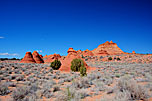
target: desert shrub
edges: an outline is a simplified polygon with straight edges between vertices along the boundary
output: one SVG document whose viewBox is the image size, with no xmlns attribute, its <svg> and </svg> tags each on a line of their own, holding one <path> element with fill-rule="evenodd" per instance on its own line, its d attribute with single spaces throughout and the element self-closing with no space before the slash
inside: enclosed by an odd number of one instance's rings
<svg viewBox="0 0 152 101">
<path fill-rule="evenodd" d="M 71 70 L 75 72 L 80 71 L 80 67 L 83 66 L 84 68 L 84 64 L 83 60 L 79 59 L 73 59 L 71 63 Z"/>
<path fill-rule="evenodd" d="M 85 58 L 85 61 L 88 61 L 88 58 Z"/>
<path fill-rule="evenodd" d="M 50 68 L 51 66 L 54 70 L 58 70 L 60 68 L 61 64 L 62 63 L 58 60 L 55 60 L 51 63 Z"/>
<path fill-rule="evenodd" d="M 81 58 L 85 58 L 82 54 L 81 57 Z"/>
<path fill-rule="evenodd" d="M 146 78 L 148 82 L 152 82 L 152 74 L 151 76 L 148 72 L 147 74 L 146 72 L 145 77 Z"/>
<path fill-rule="evenodd" d="M 74 99 L 84 99 L 85 97 L 89 96 L 89 91 L 90 90 L 86 89 L 82 88 L 84 89 L 77 90 L 74 95 Z M 76 101 L 77 101 L 78 100 L 76 100 Z"/>
<path fill-rule="evenodd" d="M 118 88 L 121 92 L 128 91 L 130 94 L 132 100 L 146 100 L 148 97 L 149 96 L 148 93 L 147 89 L 140 85 L 138 85 L 136 81 L 131 79 L 128 77 L 122 77 L 118 82 L 117 86 Z"/>
<path fill-rule="evenodd" d="M 9 87 L 16 87 L 16 83 L 12 82 L 6 82 L 5 85 L 7 85 Z"/>
<path fill-rule="evenodd" d="M 33 94 L 31 96 L 27 97 L 26 97 L 25 101 L 40 101 L 38 100 L 37 100 L 37 96 Z"/>
<path fill-rule="evenodd" d="M 106 92 L 107 94 L 111 94 L 114 93 L 114 87 L 106 87 Z"/>
<path fill-rule="evenodd" d="M 152 83 L 148 83 L 146 86 L 146 88 L 148 88 L 151 92 L 152 90 Z"/>
<path fill-rule="evenodd" d="M 65 90 L 65 91 L 58 92 L 57 96 L 58 95 L 56 98 L 57 98 L 56 101 L 80 101 L 80 99 L 82 99 L 90 95 L 89 94 L 89 93 L 87 89 L 83 89 L 77 90 L 75 88 L 71 87 L 67 87 Z"/>
<path fill-rule="evenodd" d="M 12 97 L 14 101 L 22 101 L 24 98 L 25 100 L 25 98 L 29 93 L 29 88 L 24 86 L 25 87 L 19 87 L 15 89 L 12 93 Z"/>
<path fill-rule="evenodd" d="M 71 87 L 78 89 L 85 88 L 89 88 L 91 83 L 87 77 L 82 77 L 84 78 L 81 78 L 78 80 L 73 81 L 71 85 L 69 86 L 73 86 Z"/>
<path fill-rule="evenodd" d="M 3 95 L 1 96 L 6 95 L 11 92 L 9 91 L 11 90 L 9 90 L 7 85 L 4 83 L 5 84 L 0 84 L 0 95 Z"/>
<path fill-rule="evenodd" d="M 122 60 L 118 57 L 117 60 L 118 61 Z"/>
<path fill-rule="evenodd" d="M 114 75 L 118 78 L 120 77 L 120 74 L 119 75 L 118 73 Z"/>
<path fill-rule="evenodd" d="M 115 96 L 114 95 L 113 101 L 130 101 L 131 98 L 130 93 L 131 92 L 127 91 L 122 92 L 118 91 Z M 132 101 L 132 100 L 131 99 L 131 101 Z"/>
<path fill-rule="evenodd" d="M 53 96 L 53 92 L 50 91 L 52 90 L 46 89 L 42 89 L 42 96 L 43 96 L 47 98 L 51 98 Z"/>
<path fill-rule="evenodd" d="M 93 85 L 95 85 L 95 86 L 92 90 L 96 92 L 100 91 L 104 91 L 106 89 L 105 85 L 102 81 L 98 80 L 93 80 Z"/>
<path fill-rule="evenodd" d="M 80 72 L 81 76 L 86 76 L 87 75 L 86 71 L 87 71 L 86 67 L 81 66 L 80 68 Z"/>
<path fill-rule="evenodd" d="M 58 82 L 60 84 L 62 84 L 66 81 L 64 79 L 60 79 Z"/>
<path fill-rule="evenodd" d="M 100 59 L 105 58 L 102 56 L 100 56 Z"/>
<path fill-rule="evenodd" d="M 18 77 L 16 77 L 16 81 L 23 81 L 24 79 L 24 75 L 18 75 Z"/>
<path fill-rule="evenodd" d="M 54 86 L 53 88 L 53 92 L 60 91 L 60 87 L 58 86 Z"/>
<path fill-rule="evenodd" d="M 72 97 L 73 99 L 74 93 L 69 90 L 69 88 L 66 88 L 65 91 L 61 91 L 57 92 L 56 100 L 54 101 L 71 101 Z M 75 90 L 74 89 L 74 91 L 75 91 Z"/>
<path fill-rule="evenodd" d="M 50 80 L 51 81 L 47 81 L 45 84 L 44 82 L 42 86 L 43 88 L 44 89 L 51 89 L 53 86 L 54 84 L 55 86 L 56 82 L 52 80 Z"/>
<path fill-rule="evenodd" d="M 64 92 L 59 92 L 56 97 L 56 100 L 54 101 L 69 101 L 69 100 L 68 96 L 63 93 Z"/>
<path fill-rule="evenodd" d="M 103 79 L 103 82 L 107 85 L 109 85 L 113 83 L 113 79 L 111 77 L 107 77 Z"/>
<path fill-rule="evenodd" d="M 88 77 L 90 81 L 97 79 L 100 79 L 102 77 L 101 73 L 97 71 L 94 71 L 90 73 L 86 76 Z"/>
<path fill-rule="evenodd" d="M 112 57 L 109 57 L 108 60 L 112 60 Z"/>
</svg>

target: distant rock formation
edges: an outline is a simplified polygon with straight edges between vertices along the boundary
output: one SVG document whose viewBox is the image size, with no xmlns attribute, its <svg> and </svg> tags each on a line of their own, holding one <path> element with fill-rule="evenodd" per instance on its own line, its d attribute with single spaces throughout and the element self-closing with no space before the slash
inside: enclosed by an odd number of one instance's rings
<svg viewBox="0 0 152 101">
<path fill-rule="evenodd" d="M 47 55 L 46 55 L 42 58 L 47 58 L 49 56 Z"/>
<path fill-rule="evenodd" d="M 94 56 L 93 52 L 87 49 L 85 51 L 84 50 L 82 54 L 85 58 L 85 56 Z"/>
<path fill-rule="evenodd" d="M 132 51 L 132 54 L 136 54 L 135 51 Z"/>
<path fill-rule="evenodd" d="M 27 51 L 24 57 L 20 62 L 21 63 L 44 63 L 42 56 L 43 55 L 39 55 L 37 51 L 32 52 L 34 53 L 28 52 Z"/>
<path fill-rule="evenodd" d="M 34 59 L 36 63 L 44 63 L 43 58 L 41 58 L 41 56 L 37 53 L 39 52 L 35 51 L 31 54 L 33 55 L 33 59 Z"/>
<path fill-rule="evenodd" d="M 38 55 L 42 58 L 43 60 L 43 56 L 42 55 Z"/>
<path fill-rule="evenodd" d="M 45 63 L 50 63 L 54 61 L 55 60 L 60 60 L 61 58 L 60 54 L 51 54 L 53 55 L 48 55 L 47 57 L 47 55 L 43 57 Z"/>
<path fill-rule="evenodd" d="M 69 72 L 71 69 L 70 65 L 71 67 L 71 64 L 72 60 L 77 58 L 78 59 L 82 59 L 84 62 L 86 68 L 89 68 L 87 64 L 85 62 L 80 56 L 77 52 L 77 50 L 76 52 L 73 48 L 69 48 L 67 52 L 68 52 L 68 54 L 65 58 L 65 59 L 61 61 L 62 64 L 59 70 L 64 71 L 65 71 Z"/>
<path fill-rule="evenodd" d="M 32 55 L 31 52 L 26 52 L 25 56 L 24 57 L 20 62 L 21 63 L 36 63 L 36 61 L 34 60 Z"/>
<path fill-rule="evenodd" d="M 123 54 L 124 52 L 118 47 L 116 43 L 111 42 L 113 41 L 108 42 L 108 41 L 98 46 L 96 49 L 92 50 L 93 54 L 96 56 L 109 55 L 114 55 Z"/>
</svg>

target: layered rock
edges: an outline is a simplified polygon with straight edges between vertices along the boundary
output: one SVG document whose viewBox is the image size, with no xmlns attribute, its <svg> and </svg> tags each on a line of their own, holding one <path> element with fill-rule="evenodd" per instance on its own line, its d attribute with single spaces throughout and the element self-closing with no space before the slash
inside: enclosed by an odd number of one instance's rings
<svg viewBox="0 0 152 101">
<path fill-rule="evenodd" d="M 108 42 L 108 41 L 98 46 L 96 49 L 92 50 L 93 54 L 97 56 L 108 55 L 117 55 L 125 53 L 118 47 L 116 43 L 111 42 L 113 41 Z"/>
<path fill-rule="evenodd" d="M 94 56 L 93 52 L 87 49 L 85 51 L 84 50 L 82 54 L 85 58 L 85 56 Z"/>
<path fill-rule="evenodd" d="M 84 62 L 86 68 L 89 68 L 87 64 L 85 62 L 80 56 L 77 52 L 77 50 L 76 52 L 73 48 L 69 48 L 67 52 L 68 52 L 68 54 L 65 58 L 65 59 L 61 61 L 62 64 L 60 69 L 58 70 L 64 71 L 68 71 L 68 72 L 72 69 L 70 68 L 72 60 L 77 58 L 78 59 L 82 59 Z"/>
<path fill-rule="evenodd" d="M 30 53 L 32 52 L 26 52 L 25 56 L 24 57 L 20 62 L 21 63 L 36 63 L 36 61 L 34 59 L 32 54 Z"/>
<path fill-rule="evenodd" d="M 44 63 L 43 58 L 41 58 L 41 56 L 37 53 L 39 52 L 35 51 L 31 54 L 33 55 L 33 59 L 34 59 L 36 63 Z"/>
<path fill-rule="evenodd" d="M 47 55 L 43 57 L 45 63 L 50 63 L 54 61 L 55 60 L 60 60 L 61 58 L 60 54 L 55 54 L 51 55 L 48 55 L 47 57 Z"/>
<path fill-rule="evenodd" d="M 38 55 L 42 58 L 43 60 L 43 56 L 42 55 Z"/>
</svg>

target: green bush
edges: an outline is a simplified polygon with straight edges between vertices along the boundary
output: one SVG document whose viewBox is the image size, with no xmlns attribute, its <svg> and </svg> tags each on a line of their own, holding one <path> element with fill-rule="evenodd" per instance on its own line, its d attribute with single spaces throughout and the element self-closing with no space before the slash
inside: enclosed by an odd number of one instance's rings
<svg viewBox="0 0 152 101">
<path fill-rule="evenodd" d="M 81 57 L 81 58 L 85 58 L 82 54 Z"/>
<path fill-rule="evenodd" d="M 112 57 L 109 57 L 108 60 L 112 60 Z"/>
<path fill-rule="evenodd" d="M 54 70 L 58 70 L 60 68 L 61 64 L 62 63 L 58 60 L 55 60 L 51 63 L 50 68 L 51 66 Z"/>
<path fill-rule="evenodd" d="M 86 76 L 87 75 L 86 72 L 86 70 L 87 72 L 86 67 L 82 66 L 80 68 L 80 72 L 81 76 Z"/>
<path fill-rule="evenodd" d="M 80 67 L 83 66 L 84 68 L 84 62 L 80 59 L 73 59 L 71 63 L 71 70 L 75 72 L 80 71 Z"/>
<path fill-rule="evenodd" d="M 122 60 L 118 57 L 117 60 L 118 61 Z"/>
</svg>

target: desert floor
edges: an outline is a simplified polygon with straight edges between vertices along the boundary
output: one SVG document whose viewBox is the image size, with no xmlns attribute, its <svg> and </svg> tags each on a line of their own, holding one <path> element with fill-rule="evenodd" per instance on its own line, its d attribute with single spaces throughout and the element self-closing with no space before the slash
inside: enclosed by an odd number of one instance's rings
<svg viewBox="0 0 152 101">
<path fill-rule="evenodd" d="M 109 62 L 101 62 L 86 62 L 90 66 L 96 68 L 96 70 L 90 71 L 87 72 L 87 76 L 81 77 L 78 72 L 62 72 L 58 70 L 54 70 L 46 64 L 37 64 L 11 63 L 3 63 L 5 62 L 0 63 L 0 100 L 3 101 L 143 101 L 151 101 L 152 95 L 152 63 L 129 63 L 113 62 L 115 61 Z"/>
</svg>

